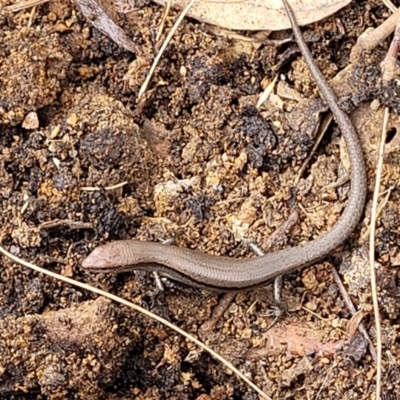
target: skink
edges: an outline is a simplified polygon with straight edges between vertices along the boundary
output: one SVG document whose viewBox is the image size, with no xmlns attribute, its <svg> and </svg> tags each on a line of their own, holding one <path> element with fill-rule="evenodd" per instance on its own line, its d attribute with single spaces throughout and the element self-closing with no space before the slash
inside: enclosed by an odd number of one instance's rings
<svg viewBox="0 0 400 400">
<path fill-rule="evenodd" d="M 351 166 L 351 187 L 348 203 L 342 215 L 330 231 L 305 245 L 282 250 L 260 257 L 248 259 L 234 259 L 206 254 L 201 252 L 158 243 L 135 241 L 117 241 L 95 248 L 82 264 L 87 270 L 106 272 L 110 271 L 118 272 L 141 269 L 154 270 L 175 280 L 194 286 L 220 291 L 243 290 L 262 285 L 276 276 L 305 267 L 321 259 L 346 240 L 359 222 L 365 205 L 367 185 L 366 170 L 361 145 L 354 128 L 347 114 L 340 109 L 335 95 L 316 64 L 304 40 L 292 10 L 286 0 L 282 0 L 288 17 L 291 23 L 294 35 L 303 56 L 315 80 L 321 94 L 328 104 L 345 139 Z"/>
</svg>

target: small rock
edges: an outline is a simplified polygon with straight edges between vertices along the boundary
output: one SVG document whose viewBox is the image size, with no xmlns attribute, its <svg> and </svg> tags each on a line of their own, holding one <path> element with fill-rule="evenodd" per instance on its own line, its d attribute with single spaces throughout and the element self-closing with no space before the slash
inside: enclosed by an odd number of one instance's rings
<svg viewBox="0 0 400 400">
<path fill-rule="evenodd" d="M 37 129 L 39 126 L 39 121 L 38 116 L 36 112 L 29 112 L 26 116 L 23 122 L 22 121 L 22 126 L 24 129 L 31 130 Z"/>
</svg>

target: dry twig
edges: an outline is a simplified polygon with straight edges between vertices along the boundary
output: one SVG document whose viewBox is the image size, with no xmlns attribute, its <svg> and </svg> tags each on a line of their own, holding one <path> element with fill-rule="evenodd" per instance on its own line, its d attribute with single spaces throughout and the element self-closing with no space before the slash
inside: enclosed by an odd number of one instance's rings
<svg viewBox="0 0 400 400">
<path fill-rule="evenodd" d="M 376 347 L 377 357 L 376 398 L 380 400 L 381 396 L 382 357 L 382 334 L 378 300 L 377 293 L 377 286 L 375 270 L 375 236 L 377 213 L 377 209 L 381 176 L 382 174 L 382 169 L 386 135 L 389 116 L 388 108 L 385 108 L 384 118 L 382 127 L 382 131 L 379 149 L 374 192 L 371 213 L 371 223 L 370 234 L 369 255 L 370 268 L 371 282 L 371 287 L 374 311 L 376 331 L 377 343 Z"/>
<path fill-rule="evenodd" d="M 172 28 L 164 42 L 155 58 L 147 76 L 139 91 L 138 96 L 139 101 L 146 90 L 149 83 L 156 67 L 161 57 L 172 37 L 183 20 L 189 10 L 193 4 L 197 0 L 190 0 L 186 7 L 182 11 L 180 15 Z"/>
<path fill-rule="evenodd" d="M 355 315 L 357 311 L 350 297 L 345 288 L 335 267 L 332 267 L 332 272 L 334 280 L 339 289 L 340 292 L 348 309 L 352 315 Z M 368 343 L 370 352 L 375 362 L 377 359 L 377 355 L 375 349 L 366 329 L 363 323 L 360 323 L 358 326 L 359 331 L 364 337 Z"/>
<path fill-rule="evenodd" d="M 369 51 L 373 49 L 381 43 L 394 31 L 397 21 L 400 17 L 400 9 L 396 9 L 398 10 L 393 14 L 384 22 L 380 26 L 373 30 L 368 30 L 358 38 L 356 45 L 352 48 L 351 58 L 356 59 L 360 57 L 365 51 Z"/>
<path fill-rule="evenodd" d="M 8 11 L 17 12 L 27 8 L 34 7 L 45 3 L 51 0 L 26 0 L 28 1 L 21 2 L 4 7 L 5 10 Z"/>
<path fill-rule="evenodd" d="M 303 163 L 296 177 L 295 182 L 296 186 L 298 184 L 300 180 L 308 166 L 314 154 L 325 134 L 333 118 L 332 114 L 331 113 L 328 117 L 323 120 L 319 134 L 316 140 L 315 141 L 310 153 L 306 159 Z"/>
</svg>

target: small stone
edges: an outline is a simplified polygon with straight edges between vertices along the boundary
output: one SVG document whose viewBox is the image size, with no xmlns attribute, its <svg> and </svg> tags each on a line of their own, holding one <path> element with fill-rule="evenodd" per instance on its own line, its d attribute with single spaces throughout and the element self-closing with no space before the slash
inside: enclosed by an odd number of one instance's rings
<svg viewBox="0 0 400 400">
<path fill-rule="evenodd" d="M 67 124 L 73 127 L 77 124 L 78 117 L 77 117 L 76 113 L 72 113 L 67 119 Z"/>
<path fill-rule="evenodd" d="M 53 139 L 57 138 L 57 137 L 61 131 L 61 127 L 62 126 L 58 125 L 50 132 L 49 139 Z"/>
<path fill-rule="evenodd" d="M 31 130 L 37 129 L 39 126 L 39 121 L 38 116 L 36 112 L 29 112 L 26 116 L 23 122 L 22 121 L 22 126 L 24 129 Z"/>
</svg>

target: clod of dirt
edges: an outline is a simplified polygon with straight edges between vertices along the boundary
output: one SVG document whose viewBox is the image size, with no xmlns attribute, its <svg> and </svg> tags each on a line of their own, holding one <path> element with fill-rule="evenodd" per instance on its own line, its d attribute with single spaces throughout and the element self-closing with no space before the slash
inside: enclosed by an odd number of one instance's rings
<svg viewBox="0 0 400 400">
<path fill-rule="evenodd" d="M 61 89 L 63 79 L 67 77 L 69 68 L 73 58 L 60 43 L 58 34 L 44 33 L 30 29 L 18 32 L 12 31 L 2 31 L 0 38 L 1 59 L 0 68 L 0 123 L 7 125 L 15 126 L 23 121 L 28 113 L 39 109 L 54 102 Z"/>
<path fill-rule="evenodd" d="M 124 363 L 135 341 L 133 334 L 128 337 L 119 334 L 117 328 L 118 308 L 102 297 L 94 301 L 81 303 L 66 309 L 18 318 L 9 317 L 0 321 L 0 330 L 2 334 L 0 338 L 0 394 L 2 398 L 11 394 L 35 393 L 43 395 L 50 399 L 67 399 L 72 393 L 80 398 L 93 399 L 101 394 L 106 386 L 114 381 L 120 365 Z"/>
</svg>

